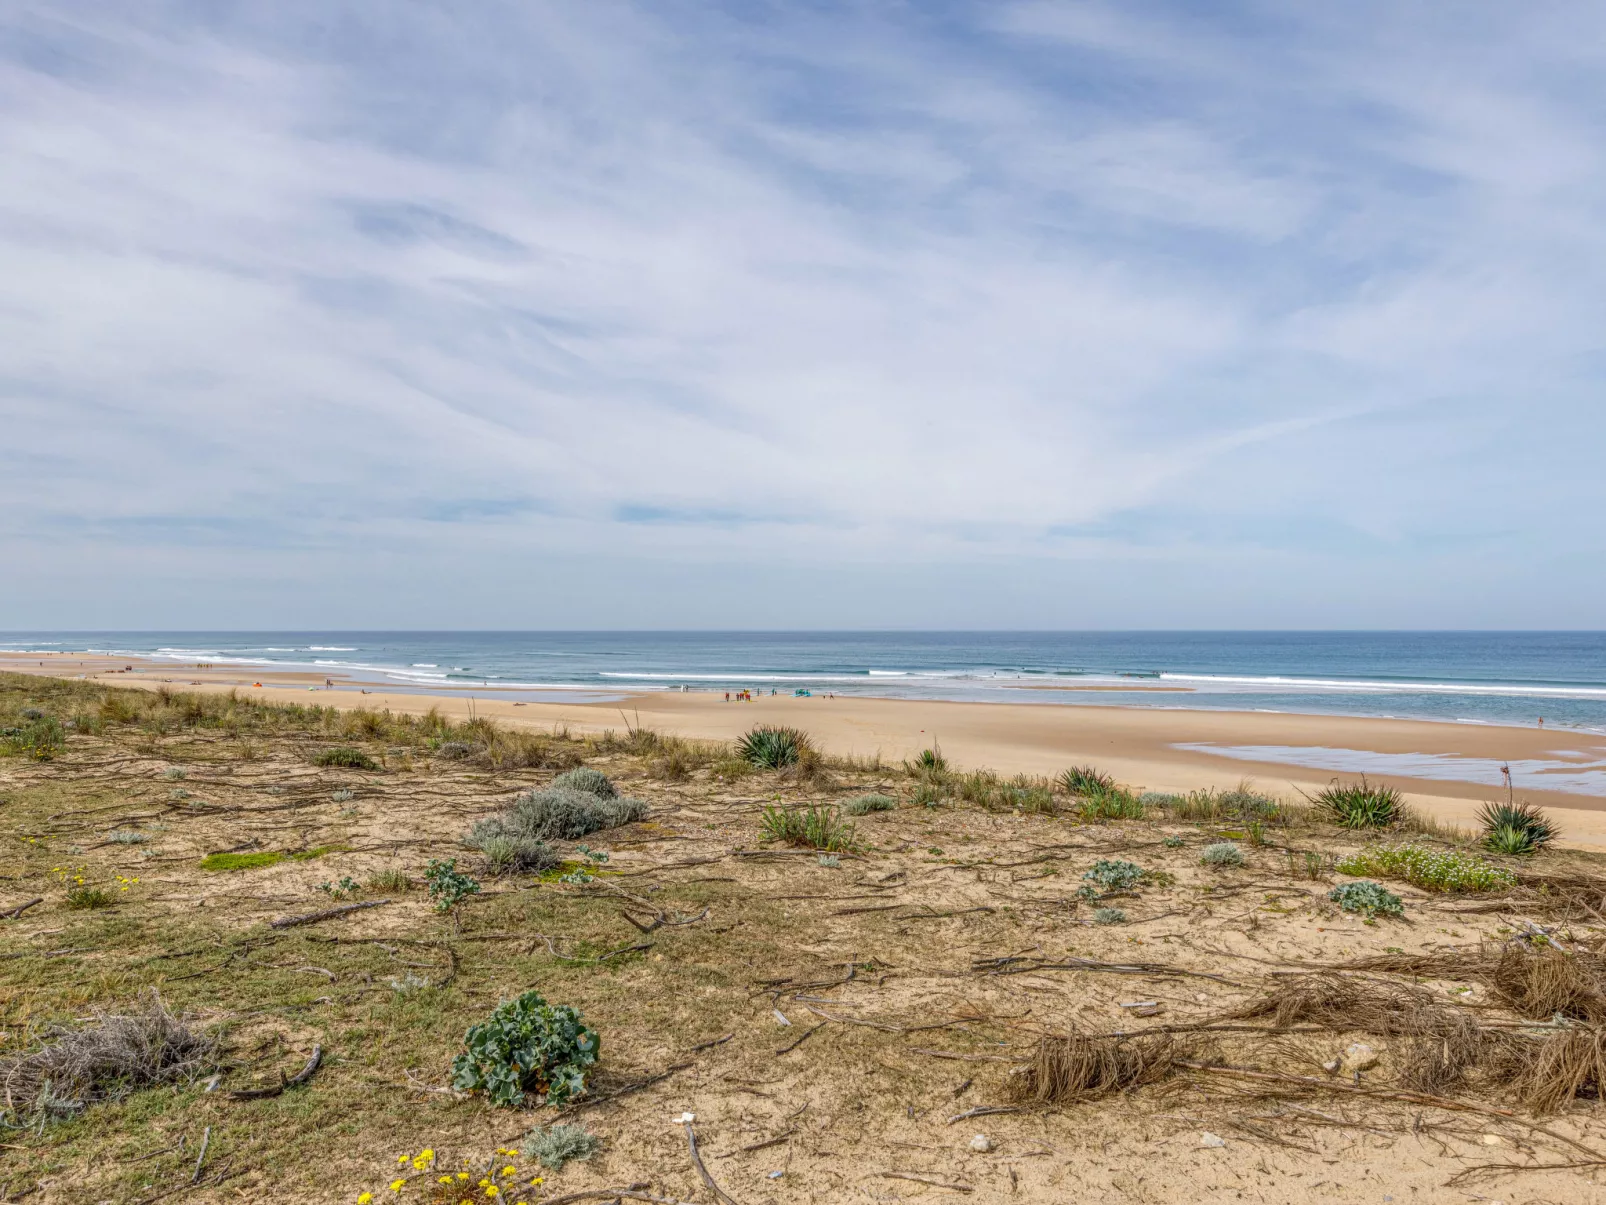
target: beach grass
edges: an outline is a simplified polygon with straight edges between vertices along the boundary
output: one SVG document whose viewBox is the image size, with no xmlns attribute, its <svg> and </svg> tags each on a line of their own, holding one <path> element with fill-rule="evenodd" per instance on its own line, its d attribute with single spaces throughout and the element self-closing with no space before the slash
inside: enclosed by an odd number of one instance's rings
<svg viewBox="0 0 1606 1205">
<path fill-rule="evenodd" d="M 1040 946 L 1112 966 L 1188 964 L 1207 1016 L 1241 1004 L 1243 991 L 1218 987 L 1219 959 L 1188 944 L 1240 943 L 1261 924 L 1338 960 L 1340 946 L 1375 953 L 1398 936 L 1325 932 L 1315 903 L 1275 904 L 1277 873 L 1325 875 L 1334 850 L 1353 850 L 1355 834 L 1248 789 L 1149 799 L 1119 826 L 1080 828 L 1081 807 L 1045 778 L 819 759 L 841 782 L 753 768 L 728 742 L 685 743 L 632 726 L 623 735 L 505 734 L 494 724 L 197 696 L 0 675 L 0 720 L 22 720 L 24 706 L 62 720 L 65 739 L 49 763 L 12 752 L 4 810 L 9 906 L 39 895 L 47 901 L 8 925 L 0 978 L 9 1054 L 41 1052 L 51 1032 L 89 1029 L 97 1012 L 128 1016 L 150 988 L 189 1031 L 216 1041 L 221 1080 L 182 1076 L 74 1109 L 16 1117 L 2 1169 L 11 1194 L 42 1183 L 71 1205 L 193 1194 L 203 1200 L 387 1199 L 398 1153 L 429 1148 L 479 1160 L 539 1122 L 451 1092 L 450 1068 L 467 1028 L 534 984 L 599 1027 L 604 1051 L 585 1125 L 604 1140 L 593 1160 L 573 1159 L 544 1189 L 557 1197 L 661 1177 L 651 1192 L 686 1200 L 698 1192 L 683 1144 L 659 1140 L 695 1083 L 699 1132 L 726 1159 L 707 1164 L 738 1199 L 763 1199 L 769 1169 L 826 1184 L 848 1150 L 871 1166 L 902 1167 L 915 1113 L 936 1120 L 1014 1097 L 1023 1000 L 1038 1017 L 1096 1017 L 1112 1012 L 1105 975 L 1041 975 L 1028 996 L 987 966 Z M 418 887 L 429 862 L 465 858 L 464 829 L 584 762 L 562 791 L 606 778 L 621 798 L 649 800 L 652 810 L 584 838 L 612 850 L 605 865 L 552 837 L 564 861 L 544 874 L 513 870 L 439 914 Z M 977 1126 L 1003 1143 L 1043 1140 L 1069 1152 L 1090 1133 L 1084 1116 L 991 1114 Z M 739 1147 L 787 1134 L 802 1100 L 821 1118 L 786 1164 L 743 1158 Z M 1097 1106 L 1099 1138 L 1155 1124 L 1149 1105 L 1117 1095 Z M 1111 889 L 1135 892 L 1102 915 L 1068 893 L 1102 857 Z M 1230 821 L 1246 834 L 1237 854 L 1202 858 L 1217 829 L 1170 831 L 1188 808 L 1201 826 Z M 51 872 L 72 857 L 108 904 L 77 908 Z M 311 763 L 327 747 L 355 747 L 385 767 L 383 774 Z M 1032 1182 L 1033 1164 L 1022 1161 L 1020 1199 L 1055 1199 L 1061 1185 Z M 1238 1065 L 1276 1066 L 1265 1044 L 1222 1053 Z M 908 996 L 910 968 L 939 975 L 940 994 Z M 285 1087 L 317 1046 L 324 1061 L 308 1084 Z M 721 1108 L 753 1121 L 753 1132 L 717 1129 Z M 1540 850 L 1540 866 L 1589 866 L 1579 856 Z M 360 780 L 361 816 L 334 792 Z M 1196 906 L 1244 890 L 1245 907 Z M 1139 1092 L 1147 1074 L 1121 1073 L 1119 1086 Z M 1231 969 L 1246 984 L 1260 965 L 1249 958 Z M 866 1023 L 810 1020 L 809 1008 Z M 110 840 L 108 833 L 138 831 L 151 842 Z M 1176 1133 L 1223 1124 L 1189 1118 Z M 1375 849 L 1366 872 L 1387 879 Z M 201 1134 L 211 1137 L 194 1184 Z"/>
</svg>

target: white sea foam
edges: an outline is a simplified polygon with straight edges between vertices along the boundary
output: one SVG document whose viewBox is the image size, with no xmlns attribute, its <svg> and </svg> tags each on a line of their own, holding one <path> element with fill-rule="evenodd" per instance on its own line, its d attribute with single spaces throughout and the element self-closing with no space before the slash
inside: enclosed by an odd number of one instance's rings
<svg viewBox="0 0 1606 1205">
<path fill-rule="evenodd" d="M 1272 676 L 1218 675 L 1165 672 L 1158 675 L 1162 680 L 1190 682 L 1211 685 L 1302 690 L 1368 693 L 1422 693 L 1496 696 L 1606 699 L 1606 687 L 1575 685 L 1548 685 L 1517 683 L 1458 683 L 1415 681 L 1358 680 Z"/>
</svg>

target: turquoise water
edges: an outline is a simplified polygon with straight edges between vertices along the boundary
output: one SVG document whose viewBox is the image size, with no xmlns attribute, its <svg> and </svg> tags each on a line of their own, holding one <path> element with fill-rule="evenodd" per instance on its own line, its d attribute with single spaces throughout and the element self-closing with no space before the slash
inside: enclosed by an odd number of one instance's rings
<svg viewBox="0 0 1606 1205">
<path fill-rule="evenodd" d="M 499 688 L 527 698 L 613 698 L 648 690 L 772 690 L 1064 705 L 1119 705 L 1394 716 L 1478 723 L 1518 723 L 1606 731 L 1606 632 L 1058 632 L 636 633 L 444 632 L 28 632 L 0 634 L 0 648 L 12 650 L 103 651 L 187 662 L 206 661 L 287 669 L 311 669 L 393 689 L 472 691 Z M 1068 686 L 1114 686 L 1098 692 L 1043 689 Z"/>
</svg>

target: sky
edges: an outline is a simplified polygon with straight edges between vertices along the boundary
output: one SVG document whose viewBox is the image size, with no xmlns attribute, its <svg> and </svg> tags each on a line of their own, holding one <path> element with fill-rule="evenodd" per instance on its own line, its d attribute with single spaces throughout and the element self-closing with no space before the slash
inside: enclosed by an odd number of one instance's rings
<svg viewBox="0 0 1606 1205">
<path fill-rule="evenodd" d="M 0 17 L 0 628 L 1603 628 L 1606 619 L 1606 7 L 1589 3 L 1276 5 L 1027 0 L 459 3 L 11 0 Z"/>
</svg>

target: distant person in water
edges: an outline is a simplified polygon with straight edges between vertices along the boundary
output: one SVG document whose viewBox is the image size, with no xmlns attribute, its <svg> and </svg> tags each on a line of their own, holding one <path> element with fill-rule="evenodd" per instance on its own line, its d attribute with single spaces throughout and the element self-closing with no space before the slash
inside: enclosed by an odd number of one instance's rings
<svg viewBox="0 0 1606 1205">
<path fill-rule="evenodd" d="M 1544 721 L 1543 717 L 1538 717 L 1538 727 L 1543 729 L 1544 725 Z"/>
<path fill-rule="evenodd" d="M 725 701 L 727 702 L 731 701 L 731 696 L 728 690 L 725 694 Z"/>
</svg>

